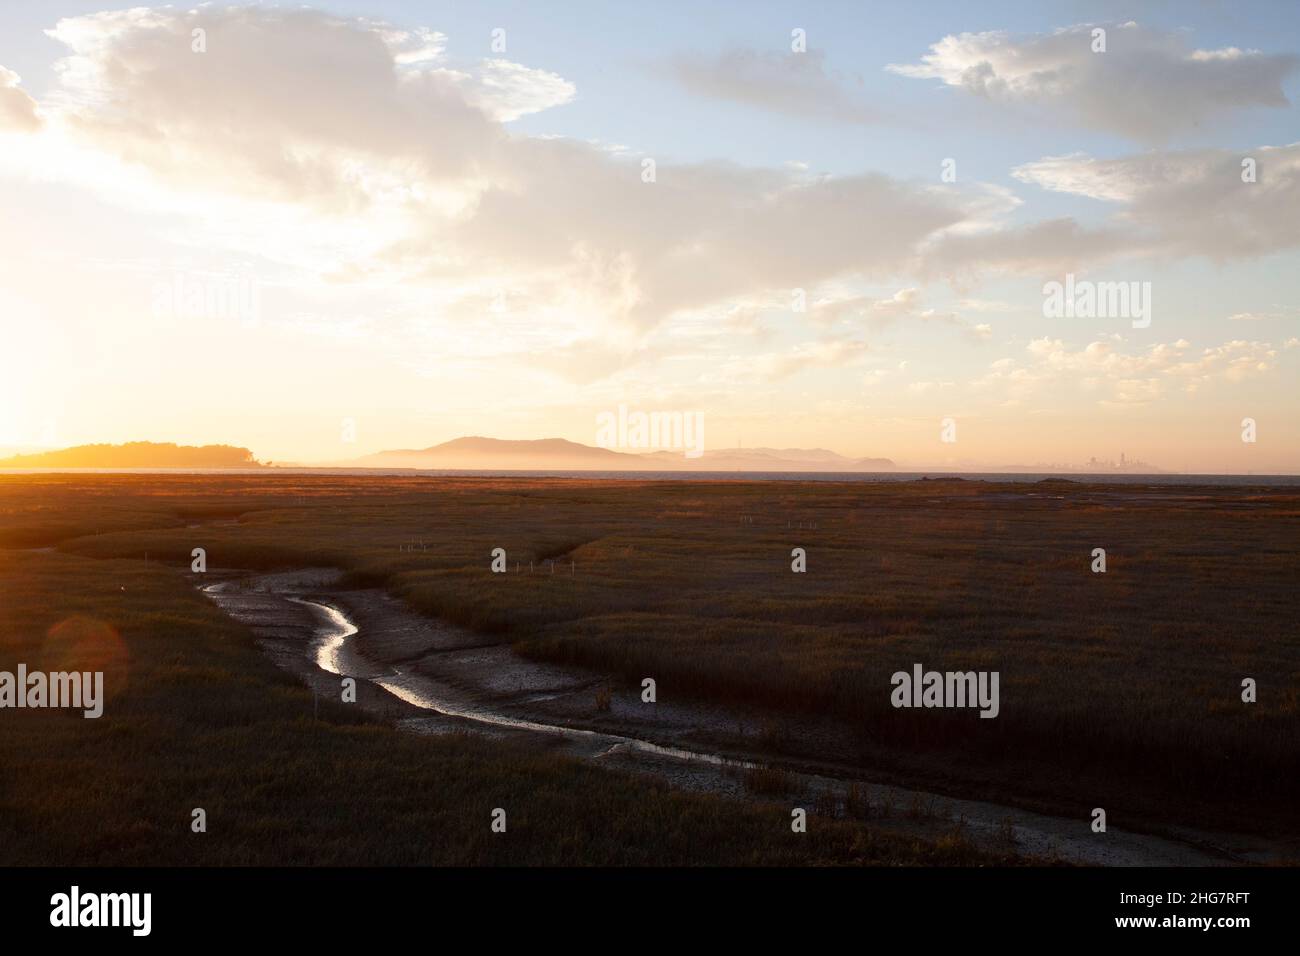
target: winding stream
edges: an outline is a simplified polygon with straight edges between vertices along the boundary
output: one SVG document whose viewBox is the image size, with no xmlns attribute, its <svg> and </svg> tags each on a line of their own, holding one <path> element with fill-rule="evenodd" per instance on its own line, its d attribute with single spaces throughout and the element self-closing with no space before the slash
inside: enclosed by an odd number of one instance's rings
<svg viewBox="0 0 1300 956">
<path fill-rule="evenodd" d="M 353 676 L 408 706 L 397 725 L 416 732 L 446 732 L 451 721 L 465 729 L 551 739 L 571 748 L 580 756 L 659 776 L 678 786 L 754 799 L 744 780 L 747 771 L 774 770 L 769 764 L 719 753 L 662 744 L 640 737 L 583 728 L 545 719 L 537 702 L 574 696 L 576 688 L 589 688 L 590 680 L 556 668 L 519 659 L 507 647 L 473 644 L 473 638 L 407 611 L 379 592 L 343 592 L 345 602 L 323 594 L 320 581 L 305 582 L 290 575 L 263 575 L 253 579 L 255 588 L 235 588 L 231 579 L 204 586 L 201 590 L 232 616 L 252 626 L 279 664 L 292 670 L 318 690 L 337 693 L 336 677 Z M 1021 853 L 1083 864 L 1201 866 L 1265 861 L 1273 850 L 1264 840 L 1181 830 L 1174 838 L 1110 829 L 1105 834 L 1092 834 L 1087 817 L 1070 820 L 983 801 L 967 800 L 845 776 L 780 767 L 796 806 L 819 799 L 844 808 L 851 786 L 888 818 L 891 807 L 929 807 L 927 813 L 902 813 L 887 822 L 889 827 L 932 836 L 959 828 L 978 842 L 995 845 L 1009 837 Z M 522 674 L 517 685 L 546 691 L 512 698 L 466 679 L 463 673 L 497 682 Z M 408 648 L 414 641 L 423 652 L 400 659 L 374 653 L 373 646 Z M 364 613 L 351 616 L 340 607 L 361 602 Z M 533 711 L 524 717 L 506 713 L 507 709 Z M 653 729 L 667 733 L 673 727 L 659 723 Z M 478 668 L 463 672 L 467 660 Z"/>
<path fill-rule="evenodd" d="M 413 706 L 445 716 L 492 726 L 539 733 L 555 734 L 607 744 L 606 753 L 622 748 L 662 757 L 744 769 L 756 769 L 758 764 L 727 758 L 719 755 L 663 746 L 644 740 L 582 729 L 515 718 L 480 707 L 459 706 L 440 697 L 416 676 L 394 669 L 388 677 L 370 677 L 371 682 Z M 340 653 L 347 639 L 360 631 L 340 610 L 327 604 L 302 598 L 288 597 L 291 602 L 318 609 L 329 623 L 314 645 L 315 660 L 318 667 L 333 674 L 342 675 Z"/>
</svg>

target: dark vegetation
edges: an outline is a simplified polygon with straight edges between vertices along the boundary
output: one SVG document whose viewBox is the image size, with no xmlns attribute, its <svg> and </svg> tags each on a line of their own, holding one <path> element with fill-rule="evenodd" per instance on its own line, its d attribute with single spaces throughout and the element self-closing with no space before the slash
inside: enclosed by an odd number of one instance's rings
<svg viewBox="0 0 1300 956">
<path fill-rule="evenodd" d="M 226 445 L 180 446 L 173 443 L 131 442 L 123 444 L 94 444 L 0 458 L 0 468 L 177 468 L 186 469 L 259 467 L 250 449 Z"/>
<path fill-rule="evenodd" d="M 954 482 L 880 484 L 329 477 L 44 476 L 0 479 L 0 547 L 49 545 L 90 558 L 149 559 L 187 570 L 192 547 L 205 547 L 210 567 L 340 566 L 358 583 L 386 587 L 426 613 L 512 640 L 522 654 L 600 669 L 632 682 L 653 674 L 661 691 L 839 718 L 858 730 L 859 761 L 975 796 L 1049 804 L 1085 816 L 1092 806 L 1122 807 L 1120 818 L 1295 835 L 1300 779 L 1300 630 L 1295 589 L 1300 577 L 1300 489 Z M 999 670 L 1002 715 L 981 721 L 973 711 L 895 710 L 889 705 L 889 675 L 916 662 L 937 670 Z M 511 573 L 490 574 L 490 551 L 506 548 Z M 807 548 L 808 573 L 790 573 L 790 550 Z M 1091 550 L 1107 549 L 1108 573 L 1090 573 Z M 1240 701 L 1244 677 L 1258 680 L 1259 703 Z M 796 753 L 802 742 L 776 730 L 772 739 Z"/>
<path fill-rule="evenodd" d="M 321 701 L 317 720 L 311 693 L 271 665 L 245 630 L 225 617 L 172 568 L 132 559 L 96 560 L 64 554 L 0 551 L 0 603 L 6 618 L 0 637 L 0 669 L 104 669 L 108 700 L 103 718 L 86 720 L 79 711 L 0 710 L 0 865 L 165 865 L 826 864 L 970 864 L 996 861 L 957 835 L 929 843 L 884 833 L 847 819 L 811 818 L 807 835 L 790 833 L 788 807 L 677 793 L 660 784 L 526 749 L 467 735 L 418 737 L 365 718 L 357 709 Z M 498 806 L 507 809 L 507 834 L 490 833 L 491 812 Z M 191 811 L 198 806 L 207 812 L 207 833 L 191 832 Z"/>
</svg>

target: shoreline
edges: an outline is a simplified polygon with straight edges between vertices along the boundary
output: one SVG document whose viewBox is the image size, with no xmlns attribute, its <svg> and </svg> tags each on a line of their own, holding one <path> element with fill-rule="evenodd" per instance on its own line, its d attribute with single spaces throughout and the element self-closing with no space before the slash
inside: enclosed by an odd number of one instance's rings
<svg viewBox="0 0 1300 956">
<path fill-rule="evenodd" d="M 0 476 L 61 475 L 111 475 L 227 477 L 301 477 L 414 478 L 557 479 L 581 481 L 823 483 L 864 484 L 947 482 L 1002 484 L 1066 483 L 1080 487 L 1105 486 L 1169 487 L 1185 491 L 1200 488 L 1271 489 L 1300 488 L 1300 475 L 1284 473 L 1234 474 L 1157 472 L 1153 473 L 1127 473 L 1048 471 L 962 471 L 958 470 L 830 471 L 754 471 L 649 469 L 629 470 L 409 468 L 375 468 L 340 466 L 288 466 L 268 465 L 259 467 L 197 469 L 160 467 L 2 467 Z"/>
</svg>

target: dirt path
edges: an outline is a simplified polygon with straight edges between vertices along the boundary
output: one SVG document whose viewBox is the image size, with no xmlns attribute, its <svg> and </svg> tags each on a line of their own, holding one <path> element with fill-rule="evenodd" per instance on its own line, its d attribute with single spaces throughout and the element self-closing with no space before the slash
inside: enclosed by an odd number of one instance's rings
<svg viewBox="0 0 1300 956">
<path fill-rule="evenodd" d="M 631 771 L 654 774 L 678 787 L 774 801 L 827 813 L 865 815 L 881 828 L 933 838 L 957 832 L 983 846 L 1077 864 L 1197 866 L 1228 865 L 1268 860 L 1274 854 L 1265 840 L 1184 830 L 1181 839 L 1109 829 L 1106 834 L 1092 834 L 1088 818 L 1066 819 L 987 802 L 960 799 L 868 779 L 857 769 L 831 761 L 774 760 L 760 751 L 770 716 L 757 711 L 698 703 L 644 703 L 636 691 L 616 689 L 600 674 L 526 660 L 514 654 L 508 644 L 418 615 L 379 590 L 340 590 L 336 570 L 312 569 L 244 578 L 213 572 L 224 579 L 202 588 L 223 610 L 255 630 L 268 654 L 323 696 L 338 698 L 341 675 L 357 678 L 358 703 L 416 733 L 443 733 L 456 730 L 516 738 Z M 835 754 L 848 746 L 844 728 L 831 721 L 797 720 L 792 733 L 819 743 L 818 753 Z"/>
</svg>

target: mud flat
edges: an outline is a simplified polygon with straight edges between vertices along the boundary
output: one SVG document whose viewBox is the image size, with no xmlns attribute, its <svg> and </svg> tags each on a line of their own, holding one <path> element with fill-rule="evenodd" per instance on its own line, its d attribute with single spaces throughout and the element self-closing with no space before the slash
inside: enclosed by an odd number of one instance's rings
<svg viewBox="0 0 1300 956">
<path fill-rule="evenodd" d="M 219 579 L 202 590 L 225 611 L 253 629 L 270 658 L 323 696 L 338 699 L 341 676 L 356 678 L 358 704 L 412 732 L 432 734 L 460 731 L 513 739 L 634 772 L 653 774 L 679 787 L 869 818 L 882 828 L 932 838 L 957 832 L 981 845 L 1011 848 L 1028 857 L 1089 865 L 1206 866 L 1266 862 L 1279 855 L 1268 842 L 1257 838 L 1187 830 L 1154 835 L 1109 828 L 1107 834 L 1092 834 L 1088 818 L 1069 819 L 985 801 L 970 800 L 902 786 L 841 762 L 852 751 L 852 729 L 830 720 L 782 718 L 784 733 L 813 745 L 821 759 L 774 757 L 762 745 L 774 715 L 757 710 L 682 701 L 644 703 L 635 689 L 621 689 L 604 674 L 526 660 L 513 652 L 509 644 L 419 615 L 380 589 L 342 589 L 335 569 L 306 569 L 272 574 L 212 573 Z"/>
</svg>

